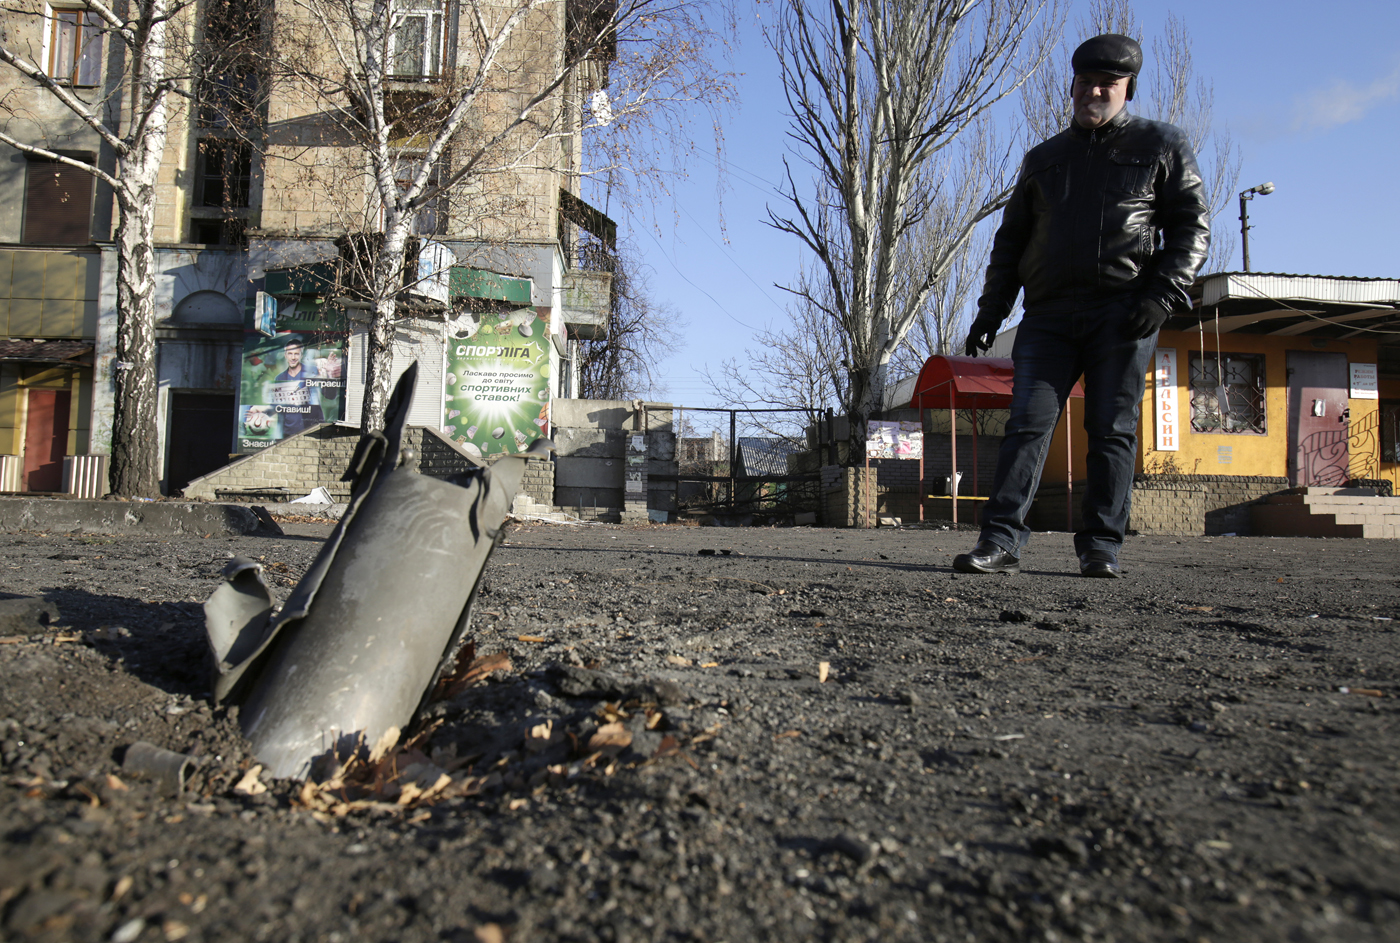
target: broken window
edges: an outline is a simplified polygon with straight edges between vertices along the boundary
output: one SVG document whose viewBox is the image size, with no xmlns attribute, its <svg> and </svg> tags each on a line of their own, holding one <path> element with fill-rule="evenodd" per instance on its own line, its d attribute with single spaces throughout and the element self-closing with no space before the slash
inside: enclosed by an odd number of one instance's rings
<svg viewBox="0 0 1400 943">
<path fill-rule="evenodd" d="M 47 8 L 45 37 L 45 72 L 62 84 L 84 87 L 96 86 L 99 82 L 101 71 L 102 38 L 101 21 L 98 15 L 83 8 L 51 7 Z"/>
<path fill-rule="evenodd" d="M 392 17 L 389 57 L 391 74 L 394 78 L 406 80 L 435 78 L 442 72 L 446 39 L 444 4 L 431 0 L 403 0 L 397 4 Z"/>
<path fill-rule="evenodd" d="M 204 8 L 203 41 L 199 48 L 197 95 L 199 123 L 204 128 L 252 128 L 258 123 L 263 60 L 262 19 L 264 15 L 262 0 L 209 0 Z"/>
<path fill-rule="evenodd" d="M 1188 359 L 1190 383 L 1191 429 L 1197 433 L 1262 434 L 1266 433 L 1264 355 L 1208 352 L 1204 355 L 1190 352 Z"/>
<path fill-rule="evenodd" d="M 251 178 L 251 149 L 247 143 L 211 138 L 199 140 L 197 150 L 195 184 L 195 205 L 202 207 L 248 207 Z"/>
</svg>

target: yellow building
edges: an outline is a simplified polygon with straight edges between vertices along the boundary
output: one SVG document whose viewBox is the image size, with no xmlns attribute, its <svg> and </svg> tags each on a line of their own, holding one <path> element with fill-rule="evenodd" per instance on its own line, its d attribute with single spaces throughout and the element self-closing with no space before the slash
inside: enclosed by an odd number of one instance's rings
<svg viewBox="0 0 1400 943">
<path fill-rule="evenodd" d="M 1157 358 L 1143 402 L 1138 471 L 1148 474 L 1283 476 L 1290 486 L 1342 486 L 1354 480 L 1398 482 L 1394 432 L 1400 403 L 1400 280 L 1223 272 L 1199 278 L 1192 289 L 1193 313 L 1170 320 L 1159 336 Z"/>
<path fill-rule="evenodd" d="M 1132 528 L 1147 533 L 1255 533 L 1256 504 L 1290 489 L 1357 487 L 1359 492 L 1400 493 L 1400 280 L 1254 273 L 1220 273 L 1201 276 L 1192 287 L 1193 311 L 1171 318 L 1160 333 L 1142 404 Z M 1083 399 L 1071 399 L 1049 447 L 1031 522 L 1038 530 L 1078 527 L 1078 492 L 1087 476 L 1087 436 L 1083 427 Z M 1016 332 L 1014 327 L 996 337 L 990 356 L 1010 358 Z M 983 460 L 979 480 L 963 493 L 986 494 L 995 463 Z M 926 418 L 926 433 L 947 436 L 947 418 L 936 410 Z M 965 415 L 959 418 L 959 454 L 971 455 L 972 439 Z M 1400 498 L 1381 499 L 1391 529 Z M 981 449 L 994 455 L 999 437 L 983 433 Z M 894 410 L 907 403 L 910 383 L 887 404 Z M 1347 499 L 1374 506 L 1377 500 L 1357 494 Z M 1328 533 L 1320 527 L 1296 532 Z"/>
</svg>

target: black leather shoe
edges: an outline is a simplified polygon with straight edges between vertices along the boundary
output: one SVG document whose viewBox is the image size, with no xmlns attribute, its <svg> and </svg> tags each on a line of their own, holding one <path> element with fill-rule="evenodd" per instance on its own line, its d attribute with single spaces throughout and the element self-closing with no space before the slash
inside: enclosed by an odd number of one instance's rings
<svg viewBox="0 0 1400 943">
<path fill-rule="evenodd" d="M 1016 574 L 1020 572 L 1019 560 L 1017 556 L 989 541 L 979 541 L 970 553 L 957 555 L 954 559 L 953 566 L 956 571 L 966 573 L 997 573 Z"/>
<path fill-rule="evenodd" d="M 1092 578 L 1121 578 L 1122 574 L 1115 555 L 1111 551 L 1093 550 L 1079 556 L 1081 576 Z"/>
</svg>

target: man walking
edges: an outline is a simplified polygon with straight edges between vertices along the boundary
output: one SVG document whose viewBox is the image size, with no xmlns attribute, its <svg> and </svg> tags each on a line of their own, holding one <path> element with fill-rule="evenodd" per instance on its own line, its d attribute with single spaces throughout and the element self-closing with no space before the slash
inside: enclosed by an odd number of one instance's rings
<svg viewBox="0 0 1400 943">
<path fill-rule="evenodd" d="M 995 238 L 979 308 L 965 347 L 969 357 L 985 351 L 1024 288 L 1024 315 L 1013 346 L 1015 370 L 1012 404 L 991 494 L 983 512 L 981 537 L 971 552 L 955 557 L 954 569 L 968 573 L 1017 573 L 1030 530 L 1025 523 L 1054 428 L 1071 388 L 1084 376 L 1088 480 L 1083 503 L 1083 528 L 1074 535 L 1082 576 L 1119 578 L 1118 554 L 1128 522 L 1141 398 L 1157 332 L 1173 311 L 1189 310 L 1188 290 L 1209 246 L 1209 213 L 1194 153 L 1179 127 L 1132 116 L 1124 107 L 1133 97 L 1143 55 L 1139 44 L 1129 37 L 1106 33 L 1083 42 L 1073 54 L 1072 121 L 1066 130 L 1028 151 Z"/>
</svg>

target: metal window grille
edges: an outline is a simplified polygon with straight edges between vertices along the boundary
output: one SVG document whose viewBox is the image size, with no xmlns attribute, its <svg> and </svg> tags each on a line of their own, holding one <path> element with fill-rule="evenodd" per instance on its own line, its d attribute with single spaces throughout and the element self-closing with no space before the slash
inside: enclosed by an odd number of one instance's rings
<svg viewBox="0 0 1400 943">
<path fill-rule="evenodd" d="M 1188 359 L 1192 431 L 1197 433 L 1264 434 L 1266 430 L 1264 356 L 1222 352 L 1208 353 L 1204 357 L 1198 353 L 1191 353 Z"/>
</svg>

